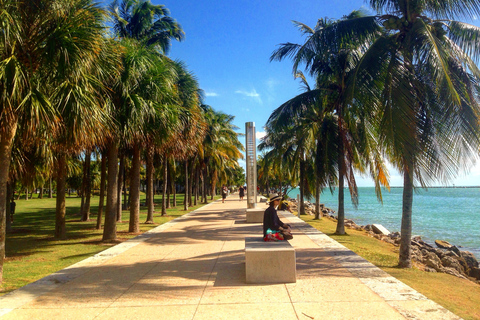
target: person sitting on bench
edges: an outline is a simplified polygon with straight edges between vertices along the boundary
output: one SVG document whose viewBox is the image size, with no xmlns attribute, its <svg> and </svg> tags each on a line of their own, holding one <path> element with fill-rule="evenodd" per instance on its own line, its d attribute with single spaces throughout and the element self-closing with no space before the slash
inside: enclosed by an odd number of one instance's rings
<svg viewBox="0 0 480 320">
<path fill-rule="evenodd" d="M 263 225 L 264 240 L 266 241 L 285 240 L 289 240 L 293 238 L 291 234 L 291 230 L 290 225 L 283 223 L 278 217 L 276 208 L 277 208 L 282 198 L 281 196 L 274 194 L 270 199 L 269 203 L 269 207 L 265 210 L 264 214 Z"/>
</svg>

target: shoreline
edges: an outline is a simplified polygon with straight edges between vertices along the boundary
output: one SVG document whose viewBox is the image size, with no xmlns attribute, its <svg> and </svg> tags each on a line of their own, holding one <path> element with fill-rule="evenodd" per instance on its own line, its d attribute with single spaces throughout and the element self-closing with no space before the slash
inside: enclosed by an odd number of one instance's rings
<svg viewBox="0 0 480 320">
<path fill-rule="evenodd" d="M 449 242 L 442 240 L 435 240 L 435 246 L 422 240 L 422 236 L 412 236 L 411 242 L 412 248 L 411 258 L 414 265 L 421 270 L 427 272 L 437 272 L 446 273 L 463 279 L 468 280 L 480 285 L 480 267 L 477 256 L 469 250 L 459 250 L 465 247 L 450 244 Z M 386 229 L 383 225 L 377 224 L 358 225 L 351 219 L 345 219 L 345 227 L 351 229 L 365 232 L 370 236 L 393 245 L 399 248 L 401 237 L 400 232 L 392 232 Z M 320 217 L 329 219 L 333 221 L 338 221 L 338 216 L 335 215 L 336 211 L 320 203 Z M 315 216 L 315 203 L 304 200 L 306 215 Z M 296 211 L 298 217 L 298 205 L 296 199 L 289 199 L 292 204 L 292 210 Z"/>
<path fill-rule="evenodd" d="M 472 227 L 480 222 L 480 217 L 477 212 L 480 205 L 479 189 L 472 186 L 462 187 L 437 187 L 427 190 L 419 190 L 415 192 L 412 221 L 413 225 L 412 234 L 420 235 L 429 243 L 433 244 L 435 240 L 440 239 L 459 245 L 472 252 L 480 259 L 480 230 Z M 400 231 L 402 211 L 402 189 L 398 187 L 392 188 L 390 192 L 382 191 L 383 202 L 378 201 L 373 187 L 359 187 L 359 203 L 358 207 L 353 206 L 346 196 L 345 203 L 345 218 L 352 219 L 361 225 L 380 223 L 392 231 Z M 332 193 L 327 190 L 322 193 L 320 201 L 330 208 L 338 209 L 338 189 Z M 295 199 L 298 193 L 298 188 L 288 193 L 291 199 Z M 314 203 L 316 199 L 304 199 Z"/>
</svg>

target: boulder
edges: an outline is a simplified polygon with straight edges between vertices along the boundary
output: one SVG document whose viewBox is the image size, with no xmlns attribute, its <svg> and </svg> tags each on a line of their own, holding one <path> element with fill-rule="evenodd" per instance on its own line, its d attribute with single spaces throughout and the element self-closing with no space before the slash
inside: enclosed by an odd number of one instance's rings
<svg viewBox="0 0 480 320">
<path fill-rule="evenodd" d="M 454 244 L 452 247 L 447 250 L 450 250 L 454 252 L 460 257 L 461 256 L 461 252 Z"/>
<path fill-rule="evenodd" d="M 448 268 L 443 268 L 442 272 L 458 277 L 463 279 L 468 280 L 468 278 L 463 275 L 455 269 L 454 268 L 450 268 L 446 267 Z"/>
<path fill-rule="evenodd" d="M 459 272 L 460 273 L 464 273 L 465 271 L 464 267 L 460 264 L 458 260 L 452 257 L 446 256 L 444 256 L 441 260 L 443 266 L 447 268 L 452 268 Z"/>
<path fill-rule="evenodd" d="M 478 261 L 472 253 L 468 251 L 461 251 L 461 255 L 470 269 L 479 267 L 479 263 Z"/>
<path fill-rule="evenodd" d="M 429 272 L 436 272 L 438 271 L 434 269 L 429 267 L 425 267 L 424 271 Z"/>
<path fill-rule="evenodd" d="M 448 250 L 444 253 L 447 255 L 453 257 L 459 258 L 459 256 L 456 252 Z"/>
<path fill-rule="evenodd" d="M 364 230 L 367 231 L 372 231 L 372 226 L 370 225 L 366 225 L 365 227 L 364 225 Z"/>
<path fill-rule="evenodd" d="M 478 280 L 480 280 L 480 268 L 476 267 L 477 268 L 471 268 L 469 274 L 469 276 L 474 278 Z"/>
<path fill-rule="evenodd" d="M 441 261 L 436 254 L 427 250 L 423 249 L 421 250 L 423 258 L 422 264 L 423 263 L 428 267 L 435 269 L 437 271 L 444 271 L 442 270 L 443 268 L 442 263 Z"/>
<path fill-rule="evenodd" d="M 440 248 L 445 249 L 449 249 L 453 247 L 454 246 L 449 243 L 449 242 L 441 240 L 435 240 L 435 244 Z"/>
<path fill-rule="evenodd" d="M 372 224 L 372 230 L 377 234 L 389 235 L 391 232 L 386 229 L 386 228 L 379 224 Z"/>
</svg>

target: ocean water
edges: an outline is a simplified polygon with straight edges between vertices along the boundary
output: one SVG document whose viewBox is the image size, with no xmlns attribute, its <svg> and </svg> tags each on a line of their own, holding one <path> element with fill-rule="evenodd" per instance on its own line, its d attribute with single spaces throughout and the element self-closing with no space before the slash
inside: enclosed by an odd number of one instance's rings
<svg viewBox="0 0 480 320">
<path fill-rule="evenodd" d="M 441 188 L 417 189 L 414 193 L 412 225 L 412 235 L 420 235 L 425 242 L 434 245 L 435 240 L 445 240 L 457 246 L 462 246 L 461 250 L 466 250 L 471 252 L 480 260 L 480 188 L 458 188 Z M 373 187 L 359 187 L 359 204 L 357 209 L 352 205 L 348 189 L 345 189 L 345 218 L 354 220 L 357 224 L 362 225 L 378 223 L 382 225 L 392 232 L 401 231 L 402 197 L 403 188 L 393 188 L 389 191 L 382 189 L 383 204 L 378 201 Z M 338 211 L 338 193 L 336 189 L 332 196 L 329 190 L 325 190 L 320 196 L 320 203 L 333 210 Z M 289 192 L 289 197 L 296 198 L 299 192 L 298 188 Z M 309 200 L 314 202 L 314 198 Z"/>
</svg>

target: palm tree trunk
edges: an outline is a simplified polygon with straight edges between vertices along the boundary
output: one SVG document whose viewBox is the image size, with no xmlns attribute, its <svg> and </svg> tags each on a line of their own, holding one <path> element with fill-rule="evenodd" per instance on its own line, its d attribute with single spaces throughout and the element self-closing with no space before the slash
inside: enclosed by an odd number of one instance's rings
<svg viewBox="0 0 480 320">
<path fill-rule="evenodd" d="M 199 195 L 199 190 L 200 172 L 198 167 L 196 167 L 195 174 L 195 187 L 194 202 L 195 207 L 198 203 Z"/>
<path fill-rule="evenodd" d="M 26 196 L 25 200 L 28 201 L 29 199 L 29 192 L 27 187 L 25 190 L 25 198 Z"/>
<path fill-rule="evenodd" d="M 192 206 L 193 204 L 192 198 L 193 194 L 193 183 L 195 168 L 194 164 L 195 160 L 195 158 L 194 157 L 191 161 L 190 172 L 190 177 L 189 181 L 191 182 L 189 186 L 188 198 L 189 202 L 189 206 Z"/>
<path fill-rule="evenodd" d="M 6 224 L 7 188 L 7 183 L 8 181 L 12 147 L 17 128 L 17 118 L 6 113 L 0 117 L 0 128 L 1 132 L 0 137 L 0 285 L 3 280 L 3 267 L 5 255 L 5 246 Z"/>
<path fill-rule="evenodd" d="M 184 205 L 184 209 L 185 211 L 188 210 L 188 198 L 187 200 L 188 194 L 188 190 L 189 186 L 188 175 L 189 170 L 188 169 L 188 160 L 186 160 L 185 163 L 185 169 L 184 167 L 185 173 L 185 190 Z"/>
<path fill-rule="evenodd" d="M 80 189 L 81 190 L 78 194 L 78 196 L 81 196 L 81 200 L 80 211 L 81 219 L 79 220 L 83 221 L 84 209 L 85 204 L 85 200 L 86 180 L 86 160 L 86 156 L 85 159 L 83 162 L 82 179 L 82 183 Z"/>
<path fill-rule="evenodd" d="M 118 207 L 118 202 L 118 148 L 114 143 L 110 143 L 108 147 L 108 174 L 107 195 L 104 230 L 103 235 L 102 241 L 112 241 L 116 239 L 116 222 Z"/>
<path fill-rule="evenodd" d="M 117 218 L 116 216 L 117 222 L 122 222 L 122 192 L 124 173 L 123 175 L 125 168 L 125 156 L 123 152 L 120 156 L 120 167 L 118 173 L 118 178 L 117 199 Z"/>
<path fill-rule="evenodd" d="M 133 149 L 133 156 L 131 172 L 130 185 L 130 211 L 129 232 L 138 233 L 140 230 L 139 225 L 140 203 L 140 146 L 136 143 Z"/>
<path fill-rule="evenodd" d="M 300 198 L 299 211 L 299 215 L 304 215 L 305 213 L 304 195 L 305 179 L 305 162 L 302 158 L 300 161 Z"/>
<path fill-rule="evenodd" d="M 52 182 L 52 178 L 50 175 L 49 182 L 49 198 L 53 198 Z"/>
<path fill-rule="evenodd" d="M 176 194 L 176 187 L 175 176 L 174 174 L 171 180 L 171 188 L 173 195 L 173 208 L 176 208 L 177 201 Z"/>
<path fill-rule="evenodd" d="M 166 197 L 167 195 L 166 202 L 166 209 L 172 208 L 171 207 L 170 203 L 171 185 L 171 177 L 170 179 L 171 173 L 171 168 L 169 168 L 168 161 L 167 162 L 167 178 L 166 176 L 167 182 L 166 180 L 167 184 Z"/>
<path fill-rule="evenodd" d="M 8 233 L 12 231 L 12 215 L 10 201 L 12 200 L 13 196 L 13 191 L 14 187 L 13 183 L 9 182 L 7 183 L 6 202 L 6 212 L 5 217 L 6 215 L 6 233 Z"/>
<path fill-rule="evenodd" d="M 153 161 L 154 151 L 153 147 L 149 146 L 147 148 L 146 160 L 147 188 L 147 218 L 145 223 L 150 224 L 154 223 L 153 219 L 154 209 L 154 194 L 153 196 L 154 188 L 153 184 L 154 166 Z"/>
<path fill-rule="evenodd" d="M 412 268 L 411 257 L 411 245 L 412 223 L 413 192 L 413 164 L 409 163 L 409 166 L 405 166 L 404 173 L 404 185 L 403 192 L 402 213 L 401 232 L 401 236 L 399 258 L 399 267 L 404 268 Z"/>
<path fill-rule="evenodd" d="M 211 199 L 209 200 L 213 200 L 215 193 L 215 189 L 218 177 L 218 173 L 216 169 L 215 169 L 212 175 L 211 180 Z"/>
<path fill-rule="evenodd" d="M 209 203 L 207 201 L 207 171 L 205 167 L 202 171 L 202 175 L 203 179 L 202 187 L 203 203 L 205 204 Z"/>
<path fill-rule="evenodd" d="M 40 188 L 40 192 L 38 197 L 39 199 L 43 199 L 44 187 L 43 183 L 42 186 Z"/>
<path fill-rule="evenodd" d="M 320 194 L 321 188 L 320 183 L 318 178 L 316 179 L 315 194 L 315 218 L 313 219 L 317 220 L 320 219 Z"/>
<path fill-rule="evenodd" d="M 99 200 L 99 204 L 97 216 L 97 220 L 96 229 L 99 230 L 101 229 L 101 225 L 104 206 L 105 191 L 106 183 L 106 168 L 107 170 L 106 164 L 107 164 L 106 160 L 106 156 L 105 152 L 102 152 L 101 167 L 101 175 Z"/>
<path fill-rule="evenodd" d="M 91 193 L 91 151 L 87 149 L 85 156 L 85 176 L 84 193 L 85 201 L 82 214 L 82 221 L 90 221 Z"/>
<path fill-rule="evenodd" d="M 166 214 L 166 190 L 168 186 L 167 179 L 168 181 L 168 169 L 167 162 L 165 159 L 164 168 L 164 175 L 163 188 L 162 193 L 163 191 L 162 198 L 162 211 L 161 216 L 165 216 Z"/>
<path fill-rule="evenodd" d="M 65 153 L 61 152 L 58 157 L 57 170 L 57 185 L 56 208 L 55 238 L 61 240 L 66 239 L 66 201 L 65 199 L 66 195 L 65 186 L 66 188 L 67 168 L 67 162 Z"/>
<path fill-rule="evenodd" d="M 338 218 L 335 234 L 344 235 L 345 233 L 345 225 L 344 202 L 344 178 L 345 170 L 344 151 L 343 144 L 344 143 L 340 142 L 339 147 L 339 172 L 338 176 L 339 180 L 338 206 L 338 214 L 337 218 Z"/>
</svg>

